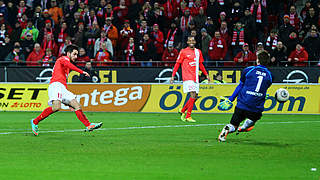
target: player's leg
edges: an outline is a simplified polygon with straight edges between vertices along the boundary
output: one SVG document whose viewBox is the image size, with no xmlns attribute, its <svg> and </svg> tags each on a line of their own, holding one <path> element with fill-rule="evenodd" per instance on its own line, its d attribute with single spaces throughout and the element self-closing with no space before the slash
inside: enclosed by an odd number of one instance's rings
<svg viewBox="0 0 320 180">
<path fill-rule="evenodd" d="M 90 123 L 89 121 L 83 112 L 79 103 L 76 99 L 72 99 L 68 104 L 69 105 L 73 108 L 77 117 L 86 127 L 86 131 L 91 131 L 95 129 L 97 129 L 101 127 L 103 123 L 102 122 L 98 123 Z"/>
<path fill-rule="evenodd" d="M 227 135 L 236 131 L 239 125 L 246 117 L 243 110 L 240 109 L 236 107 L 233 115 L 229 124 L 225 125 L 218 137 L 218 141 L 222 142 L 226 141 L 226 139 Z"/>
<path fill-rule="evenodd" d="M 197 97 L 197 93 L 195 91 L 191 91 L 190 93 L 189 104 L 187 108 L 186 119 L 187 122 L 197 122 L 191 118 L 191 114 L 195 103 Z"/>
<path fill-rule="evenodd" d="M 254 127 L 255 124 L 260 118 L 261 120 L 262 114 L 261 112 L 254 112 L 246 111 L 245 114 L 247 118 L 243 124 L 243 125 L 238 128 L 238 132 L 246 132 L 251 131 Z"/>
<path fill-rule="evenodd" d="M 39 132 L 39 130 L 38 126 L 39 122 L 43 120 L 47 117 L 53 113 L 57 111 L 61 108 L 61 102 L 57 100 L 54 100 L 52 103 L 52 107 L 47 107 L 49 108 L 44 109 L 42 113 L 34 119 L 31 120 L 31 125 L 33 134 L 36 136 L 38 136 Z"/>
</svg>

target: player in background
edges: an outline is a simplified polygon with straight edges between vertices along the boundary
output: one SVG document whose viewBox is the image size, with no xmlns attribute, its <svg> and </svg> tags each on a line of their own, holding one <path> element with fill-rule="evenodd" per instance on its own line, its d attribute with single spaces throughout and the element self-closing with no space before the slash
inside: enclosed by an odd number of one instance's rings
<svg viewBox="0 0 320 180">
<path fill-rule="evenodd" d="M 259 52 L 256 60 L 257 66 L 252 66 L 245 68 L 242 72 L 239 84 L 234 91 L 231 97 L 225 99 L 219 104 L 219 108 L 225 110 L 230 109 L 234 100 L 237 96 L 237 104 L 235 108 L 234 113 L 229 124 L 224 127 L 219 135 L 218 140 L 221 141 L 225 141 L 228 134 L 238 131 L 239 132 L 245 132 L 249 131 L 253 129 L 255 123 L 262 117 L 262 113 L 264 109 L 264 105 L 266 97 L 266 93 L 268 89 L 272 83 L 272 76 L 270 71 L 266 67 L 270 62 L 270 56 L 267 51 L 263 51 L 265 50 Z M 246 119 L 242 126 L 239 127 L 240 123 L 245 120 Z"/>
<path fill-rule="evenodd" d="M 32 131 L 35 136 L 38 136 L 39 130 L 38 123 L 53 113 L 59 111 L 61 108 L 61 103 L 62 103 L 73 108 L 77 117 L 86 127 L 85 131 L 91 131 L 101 127 L 103 123 L 90 123 L 89 121 L 82 111 L 79 102 L 75 99 L 76 95 L 69 91 L 67 89 L 66 79 L 68 75 L 70 70 L 76 71 L 89 77 L 90 75 L 86 72 L 78 68 L 69 61 L 73 62 L 77 59 L 78 53 L 78 47 L 74 45 L 68 45 L 65 49 L 65 56 L 58 58 L 54 66 L 52 76 L 49 87 L 48 86 L 49 104 L 53 106 L 47 108 L 36 118 L 31 120 Z"/>
<path fill-rule="evenodd" d="M 194 37 L 193 36 L 189 36 L 187 41 L 188 47 L 181 50 L 175 64 L 170 82 L 171 83 L 173 83 L 174 77 L 180 66 L 180 64 L 182 69 L 183 89 L 184 93 L 190 93 L 190 97 L 189 99 L 182 109 L 179 109 L 179 113 L 181 114 L 181 120 L 187 122 L 196 122 L 196 121 L 192 119 L 191 114 L 194 104 L 198 96 L 199 90 L 199 69 L 201 70 L 209 81 L 210 81 L 210 79 L 206 70 L 203 64 L 204 59 L 203 58 L 202 53 L 199 49 L 195 48 L 195 46 L 196 42 Z"/>
</svg>

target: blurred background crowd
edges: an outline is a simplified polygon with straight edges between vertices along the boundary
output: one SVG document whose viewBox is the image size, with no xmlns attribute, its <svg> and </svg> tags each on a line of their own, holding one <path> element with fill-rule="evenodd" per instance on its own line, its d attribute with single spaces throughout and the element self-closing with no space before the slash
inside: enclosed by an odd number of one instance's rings
<svg viewBox="0 0 320 180">
<path fill-rule="evenodd" d="M 63 54 L 65 47 L 69 44 L 75 44 L 80 47 L 77 65 L 82 66 L 91 61 L 93 66 L 140 66 L 144 67 L 167 66 L 173 66 L 180 50 L 187 46 L 186 41 L 189 35 L 195 36 L 197 42 L 196 47 L 202 50 L 206 66 L 218 67 L 235 66 L 246 66 L 254 64 L 257 51 L 264 49 L 270 53 L 273 66 L 320 66 L 319 61 L 320 52 L 319 21 L 320 4 L 318 0 L 305 1 L 301 0 L 165 0 L 152 0 L 148 1 L 134 0 L 122 0 L 118 1 L 108 0 L 0 0 L 0 66 L 52 66 L 54 61 Z"/>
</svg>

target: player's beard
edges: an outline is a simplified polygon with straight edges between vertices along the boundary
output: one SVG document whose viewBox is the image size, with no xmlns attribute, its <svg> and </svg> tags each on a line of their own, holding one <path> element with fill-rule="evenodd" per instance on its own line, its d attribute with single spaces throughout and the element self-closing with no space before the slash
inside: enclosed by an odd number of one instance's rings
<svg viewBox="0 0 320 180">
<path fill-rule="evenodd" d="M 190 43 L 189 46 L 191 49 L 195 48 L 195 44 L 194 43 Z"/>
</svg>

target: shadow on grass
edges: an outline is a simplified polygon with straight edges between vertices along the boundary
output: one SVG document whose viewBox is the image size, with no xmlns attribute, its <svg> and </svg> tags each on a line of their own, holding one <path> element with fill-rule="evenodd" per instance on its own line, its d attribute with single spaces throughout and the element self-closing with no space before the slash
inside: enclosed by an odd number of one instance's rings
<svg viewBox="0 0 320 180">
<path fill-rule="evenodd" d="M 286 147 L 290 147 L 294 145 L 294 144 L 283 143 L 277 142 L 265 142 L 252 139 L 231 139 L 231 138 L 227 140 L 229 142 L 227 143 L 240 144 L 247 145 L 262 146 L 277 147 L 281 148 Z"/>
</svg>

